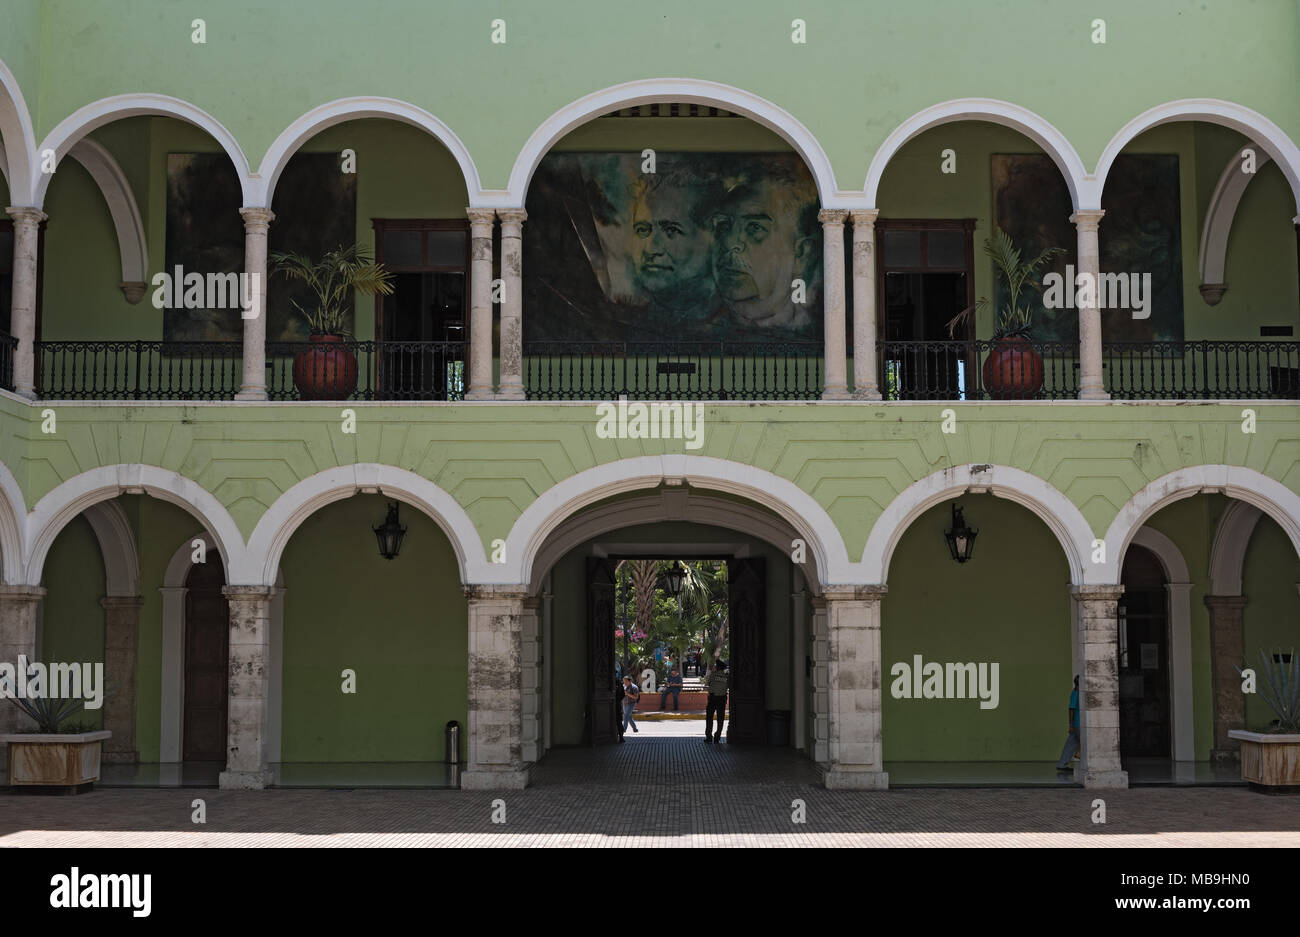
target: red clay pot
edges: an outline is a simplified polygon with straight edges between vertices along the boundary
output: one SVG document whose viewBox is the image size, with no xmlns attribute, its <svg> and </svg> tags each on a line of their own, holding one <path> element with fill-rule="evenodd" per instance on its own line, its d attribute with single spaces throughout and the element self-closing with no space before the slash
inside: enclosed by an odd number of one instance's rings
<svg viewBox="0 0 1300 937">
<path fill-rule="evenodd" d="M 985 388 L 993 399 L 1024 399 L 1037 397 L 1043 386 L 1044 372 L 1042 357 L 1032 346 L 1029 340 L 1023 337 L 1002 338 L 994 347 L 984 362 L 982 373 Z"/>
<path fill-rule="evenodd" d="M 336 335 L 311 335 L 310 340 L 312 347 L 298 352 L 295 356 L 293 370 L 294 383 L 302 400 L 344 400 L 356 389 L 358 370 L 356 356 L 344 343 L 344 338 Z"/>
</svg>

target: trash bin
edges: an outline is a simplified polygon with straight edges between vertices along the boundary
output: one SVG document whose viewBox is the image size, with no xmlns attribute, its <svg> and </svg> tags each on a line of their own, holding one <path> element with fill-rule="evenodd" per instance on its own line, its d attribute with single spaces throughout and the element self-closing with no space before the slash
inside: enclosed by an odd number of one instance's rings
<svg viewBox="0 0 1300 937">
<path fill-rule="evenodd" d="M 461 726 L 456 720 L 447 722 L 445 732 L 446 741 L 445 754 L 445 760 L 447 764 L 459 764 L 459 758 Z"/>
<path fill-rule="evenodd" d="M 787 710 L 768 710 L 766 714 L 767 720 L 767 745 L 775 747 L 788 747 L 790 743 L 790 728 L 791 712 Z"/>
</svg>

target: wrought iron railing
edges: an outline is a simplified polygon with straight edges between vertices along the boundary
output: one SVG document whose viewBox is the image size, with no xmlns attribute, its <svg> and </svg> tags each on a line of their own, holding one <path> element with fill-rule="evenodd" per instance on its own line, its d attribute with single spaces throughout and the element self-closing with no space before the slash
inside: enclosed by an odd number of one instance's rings
<svg viewBox="0 0 1300 937">
<path fill-rule="evenodd" d="M 1079 384 L 1079 344 L 1060 342 L 926 341 L 879 343 L 880 383 L 885 400 L 1071 399 L 1077 397 Z M 1113 399 L 1300 399 L 1300 342 L 1233 341 L 1111 343 L 1103 343 L 1103 385 Z"/>
<path fill-rule="evenodd" d="M 791 400 L 820 398 L 823 385 L 823 344 L 815 342 L 583 342 L 539 341 L 524 343 L 524 383 L 528 398 L 550 400 L 608 400 L 624 395 L 632 399 L 689 400 Z"/>
<path fill-rule="evenodd" d="M 6 331 L 0 329 L 0 388 L 10 391 L 14 391 L 13 372 L 15 353 L 18 342 L 17 338 L 13 337 Z"/>
<path fill-rule="evenodd" d="M 47 399 L 126 400 L 219 400 L 232 398 L 241 386 L 241 342 L 171 342 L 134 340 L 130 341 L 45 341 L 36 344 L 36 379 L 39 396 Z"/>
<path fill-rule="evenodd" d="M 879 382 L 884 400 L 942 400 L 953 401 L 993 399 L 1073 399 L 1078 395 L 1078 343 L 1058 342 L 1028 342 L 1015 344 L 1013 349 L 1003 349 L 1000 343 L 988 341 L 888 341 L 879 343 L 880 365 Z M 1031 350 L 1038 356 L 1036 365 L 1027 352 Z"/>
<path fill-rule="evenodd" d="M 242 342 L 78 341 L 37 342 L 37 383 L 39 395 L 46 399 L 133 400 L 230 400 L 242 385 Z M 320 347 L 309 343 L 267 343 L 267 394 L 278 401 L 304 399 L 294 380 L 295 357 L 304 352 L 301 372 L 307 380 L 329 378 L 333 382 L 328 389 L 340 394 L 321 399 L 411 400 L 461 399 L 464 391 L 464 342 L 398 342 L 344 341 L 337 346 L 355 361 L 355 384 L 340 391 L 330 359 L 311 352 Z M 11 375 L 12 343 L 0 342 L 0 366 Z M 349 368 L 341 367 L 345 379 Z"/>
<path fill-rule="evenodd" d="M 379 400 L 463 400 L 466 380 L 464 342 L 438 341 L 371 341 L 346 340 L 338 343 L 276 342 L 267 344 L 268 398 L 275 400 L 324 399 Z M 355 362 L 355 381 L 350 380 L 335 355 L 336 350 L 350 354 Z M 324 388 L 324 396 L 313 396 L 312 385 L 319 389 Z"/>
<path fill-rule="evenodd" d="M 1106 387 L 1112 397 L 1119 399 L 1300 399 L 1300 342 L 1238 341 L 1190 341 L 1182 342 L 1109 343 L 1103 345 Z"/>
</svg>

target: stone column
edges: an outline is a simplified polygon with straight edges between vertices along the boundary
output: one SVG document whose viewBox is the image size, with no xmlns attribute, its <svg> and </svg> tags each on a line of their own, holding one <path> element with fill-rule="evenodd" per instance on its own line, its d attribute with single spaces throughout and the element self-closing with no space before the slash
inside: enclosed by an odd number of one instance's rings
<svg viewBox="0 0 1300 937">
<path fill-rule="evenodd" d="M 222 593 L 228 598 L 230 614 L 227 763 L 219 778 L 220 789 L 263 789 L 271 783 L 266 744 L 269 720 L 269 690 L 270 606 L 276 589 L 262 586 L 225 586 Z"/>
<path fill-rule="evenodd" d="M 495 214 L 493 210 L 467 208 L 471 237 L 469 370 L 466 398 L 472 400 L 491 399 L 493 395 L 492 364 L 493 350 L 492 333 L 493 319 L 491 295 L 492 291 L 493 227 Z"/>
<path fill-rule="evenodd" d="M 47 592 L 42 586 L 0 585 L 0 661 L 17 668 L 19 655 L 25 656 L 31 662 L 36 656 L 37 625 L 41 600 Z M 0 735 L 12 733 L 23 727 L 31 726 L 31 721 L 11 702 L 0 699 Z M 0 741 L 0 770 L 4 770 L 7 763 L 7 744 Z"/>
<path fill-rule="evenodd" d="M 845 399 L 849 397 L 846 376 L 846 337 L 843 241 L 844 225 L 848 215 L 847 210 L 832 210 L 822 209 L 817 217 L 823 225 L 824 245 L 823 268 L 824 322 L 824 390 L 821 399 Z"/>
<path fill-rule="evenodd" d="M 521 757 L 525 763 L 537 762 L 541 755 L 540 739 L 541 707 L 541 596 L 531 596 L 524 599 L 522 604 L 521 637 L 521 716 L 522 720 Z"/>
<path fill-rule="evenodd" d="M 1078 605 L 1078 640 L 1082 665 L 1080 677 L 1080 699 L 1081 759 L 1084 785 L 1088 788 L 1127 788 L 1128 776 L 1122 768 L 1120 754 L 1118 627 L 1117 603 L 1124 590 L 1120 585 L 1071 586 L 1071 593 Z"/>
<path fill-rule="evenodd" d="M 136 715 L 136 664 L 139 615 L 143 600 L 137 596 L 109 596 L 99 602 L 105 613 L 105 647 L 103 728 L 112 732 L 112 737 L 103 743 L 103 760 L 107 763 L 134 763 L 139 760 L 135 737 Z"/>
<path fill-rule="evenodd" d="M 811 688 L 812 692 L 812 727 L 811 750 L 813 760 L 824 767 L 828 765 L 830 751 L 828 742 L 830 731 L 829 668 L 830 652 L 828 630 L 828 603 L 824 597 L 818 596 L 811 599 L 812 610 L 809 646 L 812 662 Z"/>
<path fill-rule="evenodd" d="M 882 766 L 880 608 L 887 586 L 869 585 L 847 588 L 827 589 L 829 661 L 828 685 L 830 734 L 828 768 L 824 781 L 828 789 L 887 789 L 888 777 Z"/>
<path fill-rule="evenodd" d="M 524 603 L 528 596 L 516 587 L 473 586 L 467 588 L 469 637 L 469 658 L 468 763 L 461 781 L 462 789 L 495 790 L 519 790 L 527 785 L 529 763 L 523 758 L 523 637 Z"/>
<path fill-rule="evenodd" d="M 1212 761 L 1225 766 L 1240 762 L 1240 742 L 1227 736 L 1230 729 L 1245 729 L 1245 701 L 1241 688 L 1241 678 L 1236 669 L 1244 660 L 1243 610 L 1248 600 L 1243 596 L 1205 596 L 1203 601 L 1209 610 L 1212 678 L 1213 730 Z M 1247 666 L 1256 666 L 1254 661 L 1246 661 Z"/>
<path fill-rule="evenodd" d="M 525 398 L 522 374 L 522 225 L 527 216 L 523 209 L 498 210 L 501 221 L 502 240 L 501 259 L 504 294 L 501 306 L 500 347 L 500 385 L 497 394 L 498 399 L 521 400 Z"/>
<path fill-rule="evenodd" d="M 807 671 L 806 662 L 810 656 L 809 651 L 807 612 L 808 595 L 802 587 L 802 574 L 795 572 L 796 590 L 791 593 L 791 609 L 793 661 L 792 688 L 792 724 L 794 749 L 801 751 L 807 750 Z"/>
<path fill-rule="evenodd" d="M 854 399 L 881 400 L 878 383 L 875 234 L 874 225 L 879 212 L 874 209 L 851 212 L 853 227 L 854 364 L 854 388 L 853 395 Z"/>
<path fill-rule="evenodd" d="M 245 253 L 244 274 L 251 278 L 249 293 L 254 297 L 252 307 L 241 312 L 243 324 L 242 377 L 241 389 L 236 395 L 236 400 L 266 400 L 266 327 L 267 245 L 269 224 L 276 216 L 267 208 L 245 207 L 240 209 L 245 229 Z"/>
<path fill-rule="evenodd" d="M 18 341 L 13 364 L 13 379 L 15 391 L 18 395 L 34 399 L 36 395 L 34 384 L 35 356 L 34 342 L 36 326 L 36 300 L 38 288 L 39 250 L 39 226 L 48 216 L 35 207 L 9 207 L 5 209 L 13 220 L 14 232 L 12 275 L 12 294 L 10 332 Z"/>
<path fill-rule="evenodd" d="M 1093 285 L 1092 300 L 1087 307 L 1078 309 L 1080 337 L 1080 378 L 1079 399 L 1110 399 L 1104 387 L 1102 368 L 1102 340 L 1098 290 L 1100 285 L 1098 229 L 1104 210 L 1080 210 L 1069 216 L 1077 229 L 1078 275 L 1089 275 Z M 1066 289 L 1073 290 L 1076 284 L 1066 284 Z"/>
</svg>

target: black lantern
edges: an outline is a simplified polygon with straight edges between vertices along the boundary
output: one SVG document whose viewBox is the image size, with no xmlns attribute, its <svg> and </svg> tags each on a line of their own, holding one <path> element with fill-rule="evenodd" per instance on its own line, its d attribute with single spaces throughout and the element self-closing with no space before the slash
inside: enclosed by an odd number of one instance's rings
<svg viewBox="0 0 1300 937">
<path fill-rule="evenodd" d="M 670 596 L 674 598 L 680 596 L 683 588 L 686 572 L 682 566 L 678 563 L 674 562 L 671 568 L 662 575 L 663 586 Z"/>
<path fill-rule="evenodd" d="M 962 514 L 962 510 L 955 502 L 952 507 L 952 527 L 945 534 L 953 559 L 959 563 L 963 563 L 971 559 L 975 540 L 979 531 L 966 526 Z"/>
<path fill-rule="evenodd" d="M 387 516 L 385 521 L 382 525 L 372 528 L 376 536 L 380 553 L 386 559 L 390 560 L 397 556 L 408 528 L 401 525 L 399 519 L 399 507 L 397 502 L 389 503 Z"/>
</svg>

